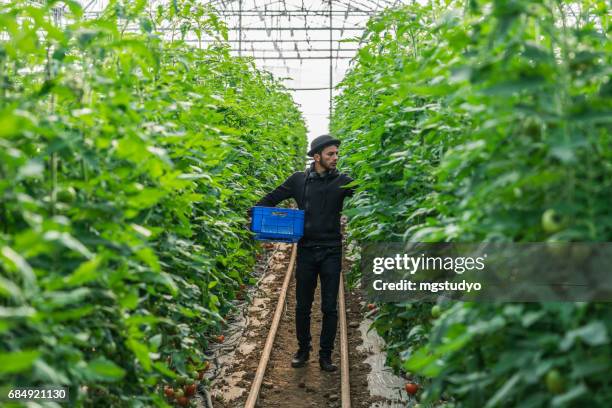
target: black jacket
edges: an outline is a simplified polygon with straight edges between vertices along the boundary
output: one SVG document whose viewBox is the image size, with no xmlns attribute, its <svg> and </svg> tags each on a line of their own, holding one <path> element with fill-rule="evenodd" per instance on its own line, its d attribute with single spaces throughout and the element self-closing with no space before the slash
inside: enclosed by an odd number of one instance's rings
<svg viewBox="0 0 612 408">
<path fill-rule="evenodd" d="M 257 206 L 273 207 L 285 199 L 294 198 L 297 203 L 298 208 L 305 211 L 304 235 L 297 245 L 302 246 L 312 246 L 316 245 L 331 246 L 341 246 L 342 236 L 340 230 L 340 213 L 342 209 L 344 198 L 353 195 L 355 188 L 341 188 L 354 180 L 350 177 L 335 170 L 328 172 L 323 176 L 319 175 L 314 169 L 314 163 L 306 171 L 294 173 L 278 187 L 255 204 Z"/>
</svg>

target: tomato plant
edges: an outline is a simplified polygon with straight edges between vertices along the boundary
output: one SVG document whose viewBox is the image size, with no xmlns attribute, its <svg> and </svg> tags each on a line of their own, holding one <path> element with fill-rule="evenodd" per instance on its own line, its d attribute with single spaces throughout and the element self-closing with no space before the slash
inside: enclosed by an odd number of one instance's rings
<svg viewBox="0 0 612 408">
<path fill-rule="evenodd" d="M 612 55 L 609 51 L 609 3 L 604 1 L 450 1 L 404 6 L 392 9 L 370 19 L 354 64 L 340 86 L 342 92 L 336 99 L 331 133 L 343 141 L 342 163 L 360 183 L 347 211 L 349 236 L 353 241 L 460 242 L 550 242 L 551 250 L 564 249 L 552 243 L 612 241 L 612 220 L 607 212 L 612 191 L 612 84 L 609 77 Z M 387 342 L 387 363 L 397 371 L 408 371 L 424 385 L 423 401 L 431 403 L 452 398 L 459 407 L 521 406 L 606 406 L 612 398 L 610 370 L 612 310 L 607 303 L 537 303 L 519 304 L 451 303 L 438 310 L 429 303 L 383 304 L 372 325 Z M 563 389 L 545 376 L 554 367 L 574 384 Z M 359 269 L 353 269 L 350 280 L 358 281 Z"/>
<path fill-rule="evenodd" d="M 255 68 L 253 61 L 230 56 L 225 26 L 198 1 L 184 0 L 154 9 L 149 2 L 113 1 L 99 17 L 85 19 L 79 2 L 3 2 L 0 6 L 0 288 L 0 384 L 4 388 L 55 384 L 68 386 L 75 406 L 163 405 L 161 384 L 179 382 L 190 368 L 204 361 L 208 345 L 217 337 L 240 284 L 250 281 L 255 249 L 246 225 L 245 212 L 255 199 L 287 177 L 302 161 L 306 143 L 304 120 L 287 90 L 268 73 Z M 184 40 L 187 32 L 197 37 L 207 35 L 215 41 L 209 46 L 196 49 Z M 65 9 L 64 20 L 58 19 L 58 8 Z"/>
</svg>

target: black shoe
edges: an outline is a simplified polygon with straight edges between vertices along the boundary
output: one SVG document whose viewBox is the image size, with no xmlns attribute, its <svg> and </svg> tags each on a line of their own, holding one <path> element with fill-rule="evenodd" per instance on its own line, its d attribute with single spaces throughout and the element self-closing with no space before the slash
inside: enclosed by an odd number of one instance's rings
<svg viewBox="0 0 612 408">
<path fill-rule="evenodd" d="M 293 368 L 297 368 L 302 367 L 305 365 L 309 358 L 309 355 L 310 349 L 311 348 L 303 350 L 301 349 L 296 352 L 292 360 L 291 365 Z"/>
<path fill-rule="evenodd" d="M 333 364 L 332 365 L 331 358 L 329 357 L 320 357 L 319 359 L 319 363 L 321 370 L 329 372 L 333 372 L 337 370 L 337 366 Z"/>
</svg>

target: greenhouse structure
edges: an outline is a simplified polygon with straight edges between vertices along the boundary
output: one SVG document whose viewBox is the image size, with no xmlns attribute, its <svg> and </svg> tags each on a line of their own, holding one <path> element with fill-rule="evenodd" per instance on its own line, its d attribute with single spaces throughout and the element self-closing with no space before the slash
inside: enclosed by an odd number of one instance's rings
<svg viewBox="0 0 612 408">
<path fill-rule="evenodd" d="M 258 407 L 387 408 L 612 407 L 612 79 L 611 3 L 604 0 L 0 0 L 0 407 Z"/>
</svg>

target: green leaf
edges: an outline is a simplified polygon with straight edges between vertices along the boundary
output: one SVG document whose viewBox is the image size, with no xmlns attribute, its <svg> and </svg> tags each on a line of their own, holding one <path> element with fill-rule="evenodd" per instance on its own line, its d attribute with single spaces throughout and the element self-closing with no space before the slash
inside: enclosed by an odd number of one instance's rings
<svg viewBox="0 0 612 408">
<path fill-rule="evenodd" d="M 125 370 L 120 367 L 113 362 L 103 357 L 101 357 L 88 363 L 84 371 L 87 378 L 93 381 L 106 381 L 113 382 L 121 380 L 125 375 Z"/>
<path fill-rule="evenodd" d="M 485 408 L 491 408 L 495 407 L 500 406 L 499 404 L 507 400 L 510 394 L 514 390 L 515 386 L 521 379 L 521 373 L 516 373 L 506 381 L 504 385 L 487 401 Z"/>
<path fill-rule="evenodd" d="M 71 308 L 67 310 L 55 311 L 46 314 L 52 320 L 57 323 L 64 321 L 77 320 L 82 318 L 93 313 L 97 309 L 92 305 L 87 305 L 75 308 Z"/>
<path fill-rule="evenodd" d="M 168 368 L 168 367 L 165 363 L 161 362 L 155 362 L 154 364 L 153 362 L 153 367 L 159 372 L 164 375 L 170 378 L 176 378 L 178 377 L 176 373 Z"/>
<path fill-rule="evenodd" d="M 33 308 L 28 306 L 16 307 L 8 307 L 0 306 L 0 318 L 25 318 L 34 316 L 37 311 Z"/>
<path fill-rule="evenodd" d="M 134 289 L 123 295 L 123 296 L 119 297 L 119 304 L 124 308 L 131 310 L 135 309 L 138 305 L 139 301 L 139 298 L 137 289 Z"/>
<path fill-rule="evenodd" d="M 20 302 L 24 301 L 23 300 L 23 294 L 20 288 L 13 282 L 1 276 L 0 277 L 0 295 L 7 298 L 11 298 L 15 299 Z"/>
<path fill-rule="evenodd" d="M 423 347 L 415 352 L 404 362 L 403 366 L 407 371 L 420 373 L 429 365 L 435 362 L 439 358 L 432 353 L 430 353 L 428 347 Z"/>
<path fill-rule="evenodd" d="M 44 166 L 40 161 L 36 160 L 30 160 L 23 166 L 19 170 L 18 177 L 22 179 L 31 178 L 43 178 Z"/>
<path fill-rule="evenodd" d="M 148 33 L 150 33 L 151 32 L 153 28 L 151 20 L 147 18 L 141 18 L 140 21 L 140 26 L 142 31 Z"/>
<path fill-rule="evenodd" d="M 161 344 L 162 340 L 162 335 L 163 334 L 159 333 L 158 334 L 154 336 L 149 339 L 149 344 L 150 344 L 152 349 L 156 351 L 157 350 L 158 350 Z"/>
<path fill-rule="evenodd" d="M 0 262 L 4 260 L 10 262 L 14 268 L 20 272 L 23 280 L 24 292 L 27 296 L 33 293 L 37 288 L 36 277 L 32 269 L 25 259 L 23 258 L 8 246 L 4 246 L 0 251 Z"/>
<path fill-rule="evenodd" d="M 39 358 L 41 352 L 37 350 L 23 350 L 25 351 L 20 351 L 5 353 L 0 353 L 0 374 L 13 374 L 22 372 L 30 369 L 35 361 Z"/>
<path fill-rule="evenodd" d="M 48 231 L 44 234 L 43 238 L 48 241 L 58 241 L 68 248 L 80 254 L 84 257 L 90 259 L 93 257 L 93 254 L 80 242 L 72 236 L 66 232 L 52 231 Z"/>
<path fill-rule="evenodd" d="M 70 385 L 70 381 L 66 375 L 52 367 L 43 360 L 39 359 L 34 362 L 34 368 L 36 377 L 49 384 L 53 384 Z"/>
<path fill-rule="evenodd" d="M 561 351 L 568 351 L 574 344 L 576 339 L 581 339 L 586 344 L 593 346 L 608 344 L 609 340 L 606 327 L 601 321 L 594 321 L 580 328 L 567 332 L 559 347 Z"/>
<path fill-rule="evenodd" d="M 603 356 L 597 359 L 591 358 L 585 361 L 578 361 L 574 363 L 571 372 L 570 377 L 573 379 L 577 379 L 589 376 L 596 374 L 609 372 L 610 368 L 610 359 L 605 356 Z"/>
<path fill-rule="evenodd" d="M 63 0 L 63 4 L 64 2 L 68 7 L 73 15 L 75 17 L 79 18 L 83 16 L 83 9 L 81 5 L 78 1 L 72 0 Z"/>
<path fill-rule="evenodd" d="M 65 306 L 77 303 L 83 302 L 86 297 L 91 293 L 91 289 L 83 287 L 68 291 L 59 291 L 49 292 L 45 293 L 45 301 L 44 306 L 53 309 L 57 308 L 61 308 Z"/>
<path fill-rule="evenodd" d="M 135 252 L 138 258 L 147 264 L 152 270 L 159 273 L 161 269 L 158 258 L 154 250 L 148 247 L 143 247 Z"/>
<path fill-rule="evenodd" d="M 151 361 L 149 354 L 149 350 L 146 344 L 144 344 L 133 338 L 131 338 L 126 341 L 126 346 L 131 350 L 132 350 L 145 371 L 150 371 L 152 366 Z"/>
<path fill-rule="evenodd" d="M 557 158 L 563 163 L 568 164 L 575 163 L 576 159 L 573 148 L 570 146 L 565 145 L 561 146 L 556 146 L 552 148 L 550 152 L 552 156 Z"/>
<path fill-rule="evenodd" d="M 132 196 L 128 198 L 128 203 L 130 207 L 137 209 L 145 209 L 150 207 L 158 203 L 158 201 L 167 194 L 162 190 L 155 189 L 151 188 L 146 188 L 137 194 Z"/>
<path fill-rule="evenodd" d="M 555 397 L 551 402 L 551 406 L 556 407 L 567 406 L 566 404 L 571 401 L 585 394 L 589 391 L 587 387 L 583 384 L 578 384 L 578 385 L 571 387 L 568 392 L 561 395 Z"/>
<path fill-rule="evenodd" d="M 100 273 L 98 269 L 104 260 L 104 257 L 100 255 L 96 255 L 95 257 L 87 261 L 82 263 L 73 273 L 65 278 L 66 285 L 74 286 L 81 285 L 87 283 L 96 279 L 100 277 Z"/>
<path fill-rule="evenodd" d="M 493 96 L 509 96 L 524 91 L 533 91 L 538 90 L 545 85 L 545 80 L 542 78 L 529 78 L 531 79 L 512 80 L 502 81 L 481 90 L 481 92 L 486 95 Z"/>
</svg>

